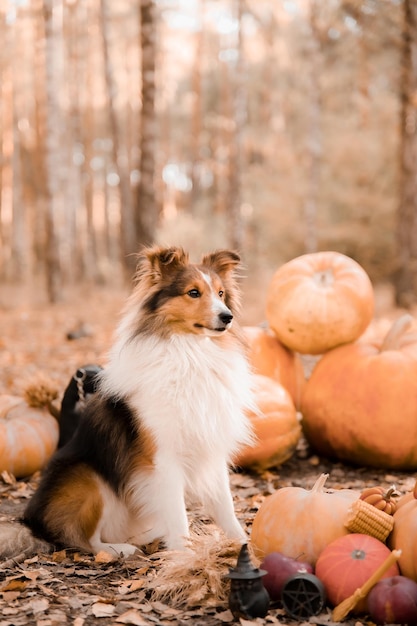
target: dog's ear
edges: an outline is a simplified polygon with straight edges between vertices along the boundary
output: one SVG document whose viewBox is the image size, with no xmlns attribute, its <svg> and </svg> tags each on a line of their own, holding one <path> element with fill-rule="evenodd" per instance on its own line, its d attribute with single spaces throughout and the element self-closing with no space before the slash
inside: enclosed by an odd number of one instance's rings
<svg viewBox="0 0 417 626">
<path fill-rule="evenodd" d="M 148 275 L 155 284 L 162 279 L 175 273 L 180 269 L 184 267 L 188 264 L 188 255 L 181 247 L 169 247 L 165 248 L 154 246 L 143 250 L 139 256 L 138 277 Z"/>
<path fill-rule="evenodd" d="M 205 267 L 211 269 L 221 276 L 227 275 L 233 272 L 240 264 L 240 256 L 235 251 L 227 250 L 219 250 L 204 256 L 201 263 Z"/>
</svg>

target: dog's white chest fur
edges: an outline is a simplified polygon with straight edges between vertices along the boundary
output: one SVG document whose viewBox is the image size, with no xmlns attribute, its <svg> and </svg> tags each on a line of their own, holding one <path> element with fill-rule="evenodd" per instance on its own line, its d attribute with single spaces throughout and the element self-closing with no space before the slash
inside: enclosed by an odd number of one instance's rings
<svg viewBox="0 0 417 626">
<path fill-rule="evenodd" d="M 252 405 L 251 376 L 245 358 L 238 349 L 232 350 L 224 348 L 208 337 L 189 335 L 174 335 L 168 339 L 145 336 L 123 344 L 117 343 L 112 351 L 110 363 L 105 374 L 105 388 L 118 395 L 126 396 L 146 426 L 154 435 L 158 449 L 171 450 L 176 457 L 182 456 L 187 464 L 202 463 L 206 457 L 217 457 L 230 460 L 237 448 L 250 441 L 250 430 L 244 410 Z"/>
</svg>

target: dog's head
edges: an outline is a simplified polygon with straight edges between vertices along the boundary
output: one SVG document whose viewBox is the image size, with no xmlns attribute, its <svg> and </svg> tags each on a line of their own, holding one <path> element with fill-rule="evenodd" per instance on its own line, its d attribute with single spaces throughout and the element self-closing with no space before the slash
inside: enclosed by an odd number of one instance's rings
<svg viewBox="0 0 417 626">
<path fill-rule="evenodd" d="M 141 302 L 141 329 L 156 330 L 165 335 L 173 333 L 189 333 L 213 336 L 220 336 L 230 329 L 238 303 L 238 292 L 236 282 L 236 271 L 240 263 L 240 257 L 236 252 L 228 250 L 219 250 L 204 256 L 199 264 L 190 263 L 188 255 L 182 248 L 175 247 L 163 248 L 158 246 L 144 249 L 139 258 L 137 277 L 137 294 Z"/>
</svg>

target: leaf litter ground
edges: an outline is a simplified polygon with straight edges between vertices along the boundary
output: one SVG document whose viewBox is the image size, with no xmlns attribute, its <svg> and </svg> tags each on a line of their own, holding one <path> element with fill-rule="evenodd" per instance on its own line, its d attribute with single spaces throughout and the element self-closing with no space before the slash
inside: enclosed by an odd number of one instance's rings
<svg viewBox="0 0 417 626">
<path fill-rule="evenodd" d="M 0 626 L 36 625 L 49 626 L 68 624 L 75 626 L 132 624 L 142 626 L 153 624 L 207 626 L 235 623 L 227 605 L 228 583 L 223 577 L 236 562 L 237 547 L 227 542 L 196 507 L 189 512 L 197 557 L 169 554 L 153 546 L 126 559 L 110 559 L 104 554 L 92 556 L 72 551 L 49 552 L 41 546 L 34 552 L 7 559 L 0 563 Z M 19 395 L 40 376 L 49 378 L 57 387 L 61 396 L 76 368 L 87 363 L 105 364 L 112 337 L 126 294 L 96 289 L 56 305 L 30 304 L 11 298 L 0 303 L 0 392 Z M 414 486 L 415 476 L 407 473 L 353 467 L 316 457 L 302 439 L 294 457 L 282 466 L 259 475 L 248 472 L 233 472 L 231 478 L 236 511 L 249 536 L 253 518 L 265 497 L 284 486 L 311 488 L 320 473 L 329 473 L 326 487 L 361 489 L 366 486 L 395 484 L 399 492 L 406 492 Z M 39 474 L 19 481 L 5 471 L 0 477 L 0 523 L 15 521 L 38 484 Z M 272 604 L 265 619 L 241 620 L 241 624 L 296 624 L 278 604 Z M 332 626 L 331 613 L 329 609 L 303 623 Z M 365 618 L 344 620 L 347 626 L 372 623 Z"/>
</svg>

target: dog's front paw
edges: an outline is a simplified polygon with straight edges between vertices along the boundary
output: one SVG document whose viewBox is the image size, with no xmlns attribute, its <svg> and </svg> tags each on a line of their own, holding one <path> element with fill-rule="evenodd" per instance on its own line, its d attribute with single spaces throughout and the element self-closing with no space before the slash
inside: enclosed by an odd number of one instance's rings
<svg viewBox="0 0 417 626">
<path fill-rule="evenodd" d="M 172 538 L 166 538 L 164 542 L 166 547 L 169 551 L 192 551 L 190 547 L 190 541 L 189 537 L 178 537 Z"/>
<path fill-rule="evenodd" d="M 103 543 L 99 549 L 106 552 L 112 556 L 125 557 L 129 556 L 133 554 L 137 551 L 138 547 L 131 544 L 123 543 L 120 544 L 116 543 L 113 544 L 109 543 Z"/>
</svg>

